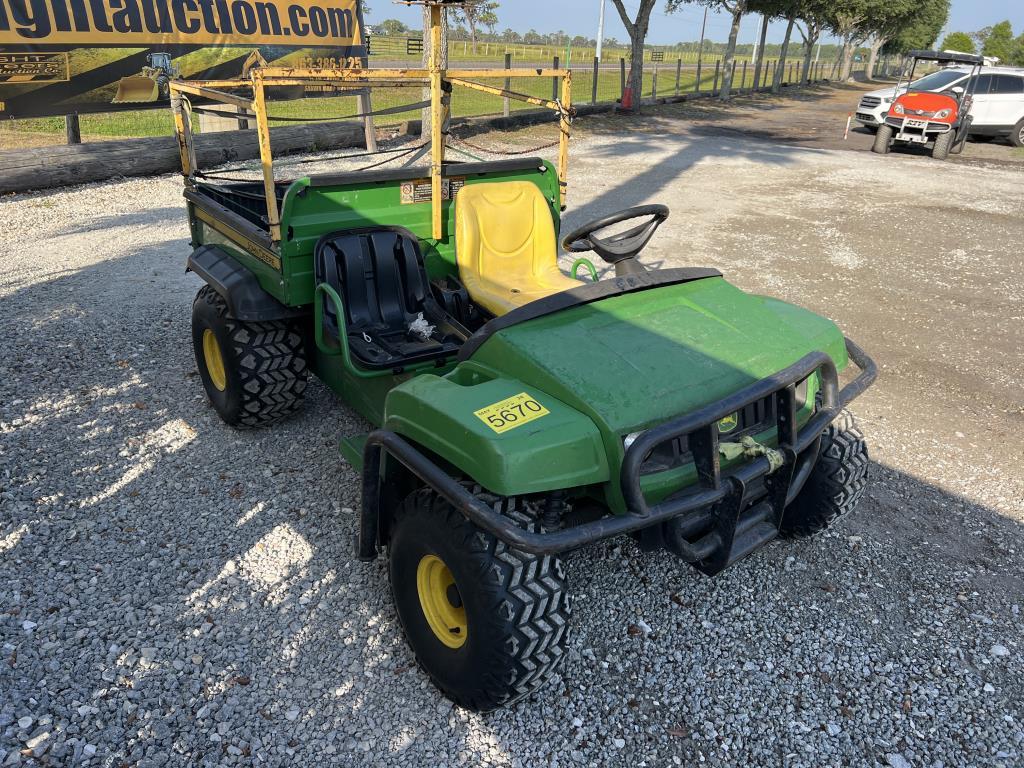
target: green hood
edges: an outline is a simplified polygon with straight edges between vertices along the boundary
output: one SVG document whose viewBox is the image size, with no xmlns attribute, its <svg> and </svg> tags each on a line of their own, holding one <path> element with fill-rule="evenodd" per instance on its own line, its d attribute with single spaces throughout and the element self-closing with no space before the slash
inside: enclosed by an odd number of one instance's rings
<svg viewBox="0 0 1024 768">
<path fill-rule="evenodd" d="M 833 322 L 800 308 L 771 298 L 747 295 L 720 278 L 710 278 L 617 296 L 515 325 L 492 336 L 471 359 L 546 393 L 590 416 L 612 434 L 620 436 L 655 425 L 725 397 L 784 368 L 816 349 L 829 354 L 841 370 L 847 362 L 843 336 Z"/>
</svg>

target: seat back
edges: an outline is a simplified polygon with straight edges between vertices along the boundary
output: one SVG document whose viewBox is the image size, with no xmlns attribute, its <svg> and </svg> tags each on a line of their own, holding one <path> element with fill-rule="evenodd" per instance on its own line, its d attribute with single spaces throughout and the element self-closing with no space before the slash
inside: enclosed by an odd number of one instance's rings
<svg viewBox="0 0 1024 768">
<path fill-rule="evenodd" d="M 323 239 L 316 250 L 316 275 L 318 282 L 326 282 L 339 290 L 344 302 L 345 324 L 349 332 L 372 330 L 403 330 L 417 314 L 426 311 L 425 303 L 429 295 L 428 279 L 417 241 L 407 233 L 390 230 L 377 230 L 370 232 L 343 233 Z M 327 315 L 336 333 L 337 325 L 332 309 Z"/>
<path fill-rule="evenodd" d="M 548 274 L 557 264 L 557 243 L 554 223 L 548 203 L 537 186 L 527 180 L 497 183 L 481 183 L 464 186 L 456 196 L 456 254 L 461 279 L 474 299 L 495 313 L 500 314 L 492 305 L 496 288 L 521 285 L 525 294 L 537 283 L 538 276 Z"/>
<path fill-rule="evenodd" d="M 372 369 L 399 369 L 411 364 L 454 357 L 469 333 L 446 314 L 434 297 L 418 242 L 411 234 L 404 230 L 383 228 L 339 233 L 323 237 L 316 247 L 314 262 L 317 283 L 326 283 L 336 290 L 342 298 L 344 317 L 339 320 L 332 302 L 324 302 L 321 320 L 328 337 L 337 338 L 343 325 L 351 353 L 365 366 Z M 428 337 L 413 331 L 413 323 L 421 315 L 431 329 Z"/>
</svg>

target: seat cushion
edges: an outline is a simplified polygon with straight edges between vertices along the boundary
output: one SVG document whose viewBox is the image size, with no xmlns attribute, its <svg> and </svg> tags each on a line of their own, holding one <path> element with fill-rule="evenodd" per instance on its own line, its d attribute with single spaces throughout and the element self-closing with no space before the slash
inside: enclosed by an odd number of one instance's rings
<svg viewBox="0 0 1024 768">
<path fill-rule="evenodd" d="M 456 250 L 460 277 L 474 302 L 497 316 L 541 298 L 579 286 L 580 282 L 564 275 L 557 266 L 557 243 L 554 224 L 548 204 L 537 185 L 526 181 L 472 184 L 460 189 L 456 199 Z"/>
</svg>

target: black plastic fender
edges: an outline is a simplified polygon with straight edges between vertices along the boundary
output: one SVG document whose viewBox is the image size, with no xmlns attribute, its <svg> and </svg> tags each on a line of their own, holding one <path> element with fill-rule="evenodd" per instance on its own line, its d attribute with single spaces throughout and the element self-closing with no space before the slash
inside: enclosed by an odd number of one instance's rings
<svg viewBox="0 0 1024 768">
<path fill-rule="evenodd" d="M 213 245 L 202 245 L 188 257 L 187 271 L 192 271 L 218 292 L 224 298 L 233 317 L 244 322 L 256 322 L 288 319 L 306 315 L 309 311 L 286 306 L 264 290 L 253 273 L 220 247 Z"/>
</svg>

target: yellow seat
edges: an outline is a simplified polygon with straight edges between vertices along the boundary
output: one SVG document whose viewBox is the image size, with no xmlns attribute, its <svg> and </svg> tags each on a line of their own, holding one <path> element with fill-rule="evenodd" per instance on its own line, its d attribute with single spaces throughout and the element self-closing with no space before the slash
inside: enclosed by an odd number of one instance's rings
<svg viewBox="0 0 1024 768">
<path fill-rule="evenodd" d="M 557 264 L 557 242 L 551 213 L 547 202 L 536 184 L 525 181 L 466 185 L 458 192 L 456 200 L 456 251 L 460 277 L 473 301 L 497 316 L 549 295 L 580 286 L 582 282 L 563 275 Z"/>
</svg>

